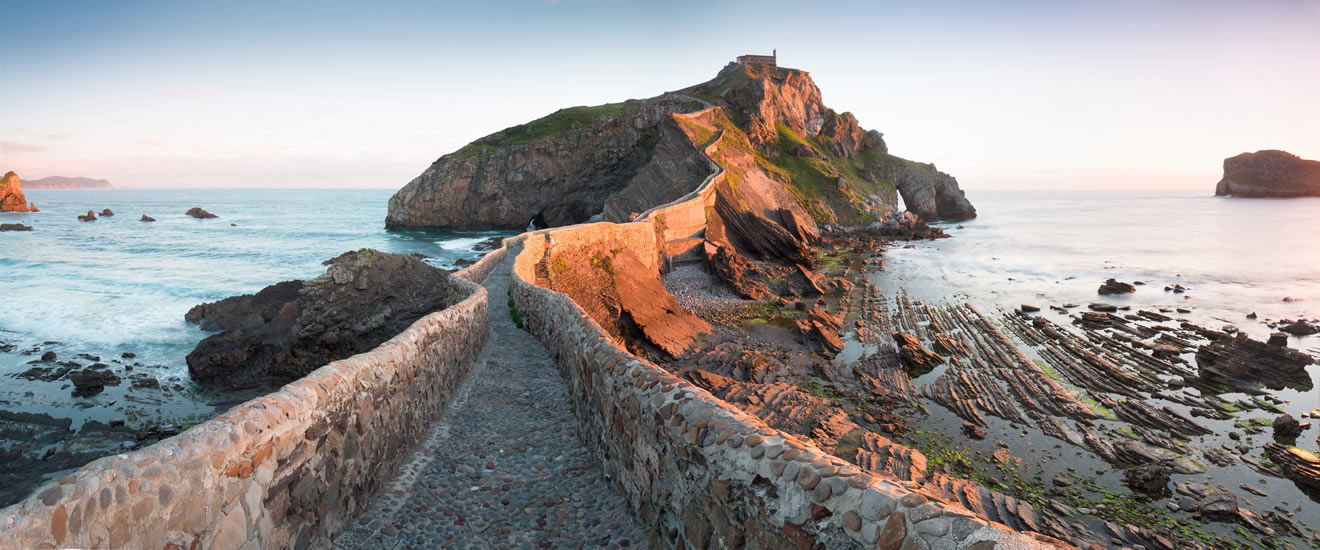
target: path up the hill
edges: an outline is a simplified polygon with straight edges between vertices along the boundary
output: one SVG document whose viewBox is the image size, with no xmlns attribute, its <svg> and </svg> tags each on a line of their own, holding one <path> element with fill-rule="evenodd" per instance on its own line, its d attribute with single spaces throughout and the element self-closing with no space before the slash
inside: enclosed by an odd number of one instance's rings
<svg viewBox="0 0 1320 550">
<path fill-rule="evenodd" d="M 340 550 L 427 548 L 646 548 L 646 538 L 632 511 L 577 436 L 570 395 L 549 353 L 537 339 L 514 325 L 507 304 L 512 261 L 516 254 L 512 250 L 505 262 L 490 273 L 483 286 L 488 290 L 490 328 L 489 340 L 445 412 L 431 427 L 428 437 L 402 466 L 397 476 L 333 543 Z"/>
</svg>

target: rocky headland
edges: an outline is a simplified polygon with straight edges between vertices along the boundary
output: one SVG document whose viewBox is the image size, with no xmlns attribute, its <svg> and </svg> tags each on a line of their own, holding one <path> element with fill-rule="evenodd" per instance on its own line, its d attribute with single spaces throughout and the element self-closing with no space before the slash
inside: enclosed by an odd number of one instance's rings
<svg viewBox="0 0 1320 550">
<path fill-rule="evenodd" d="M 108 189 L 113 187 L 110 181 L 103 179 L 98 179 L 83 177 L 48 176 L 48 177 L 25 181 L 24 185 L 31 189 Z"/>
<path fill-rule="evenodd" d="M 703 143 L 690 141 L 670 114 L 693 113 L 715 105 L 744 133 L 752 160 L 793 197 L 815 222 L 854 225 L 871 220 L 875 213 L 894 208 L 900 193 L 911 211 L 928 220 L 970 218 L 976 213 L 952 177 L 937 171 L 933 165 L 911 162 L 891 154 L 880 132 L 863 129 L 850 113 L 839 113 L 824 105 L 820 91 L 807 72 L 787 68 L 730 64 L 710 81 L 648 99 L 596 106 L 566 108 L 537 120 L 491 134 L 439 159 L 391 198 L 385 225 L 393 228 L 475 229 L 561 226 L 591 220 L 626 221 L 652 207 L 681 197 L 698 187 L 709 172 L 699 150 Z"/>
<path fill-rule="evenodd" d="M 202 340 L 186 358 L 190 375 L 200 383 L 231 388 L 248 388 L 278 385 L 298 378 L 327 363 L 372 349 L 405 329 L 418 318 L 452 304 L 450 275 L 421 261 L 417 256 L 383 253 L 369 248 L 343 254 L 326 262 L 327 271 L 316 279 L 287 281 L 272 285 L 254 294 L 237 296 L 191 308 L 184 319 L 214 334 Z"/>
<path fill-rule="evenodd" d="M 27 201 L 23 193 L 21 186 L 21 180 L 15 172 L 9 170 L 0 181 L 0 212 L 34 212 L 38 211 L 35 205 Z"/>
<path fill-rule="evenodd" d="M 1224 175 L 1216 187 L 1215 196 L 1252 197 L 1289 197 L 1320 196 L 1320 161 L 1303 159 L 1288 152 L 1277 150 L 1263 150 L 1252 153 L 1245 153 L 1225 159 L 1223 165 Z"/>
</svg>

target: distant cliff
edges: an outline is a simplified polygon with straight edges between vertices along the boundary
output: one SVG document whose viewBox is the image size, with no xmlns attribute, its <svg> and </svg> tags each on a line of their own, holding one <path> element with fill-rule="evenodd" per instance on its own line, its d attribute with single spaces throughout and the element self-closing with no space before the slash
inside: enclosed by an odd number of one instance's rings
<svg viewBox="0 0 1320 550">
<path fill-rule="evenodd" d="M 1302 159 L 1292 154 L 1278 150 L 1264 150 L 1253 153 L 1245 153 L 1225 159 L 1223 164 L 1224 172 L 1221 181 L 1217 184 L 1215 194 L 1221 196 L 1256 197 L 1287 197 L 1320 196 L 1320 161 Z"/>
<path fill-rule="evenodd" d="M 28 202 L 22 191 L 20 178 L 14 171 L 8 171 L 0 181 L 0 212 L 28 212 L 37 210 L 35 206 Z"/>
<path fill-rule="evenodd" d="M 859 226 L 896 207 L 900 193 L 909 210 L 927 219 L 966 219 L 976 215 L 954 179 L 931 166 L 891 156 L 880 132 L 863 130 L 851 113 L 837 113 L 823 104 L 820 92 L 808 73 L 794 69 L 730 64 L 708 82 L 648 99 L 596 106 L 566 108 L 537 120 L 491 134 L 439 159 L 391 198 L 386 223 L 389 228 L 476 229 L 489 228 L 522 229 L 532 222 L 541 227 L 566 225 L 596 219 L 618 222 L 684 195 L 700 185 L 708 171 L 702 156 L 669 115 L 695 112 L 711 106 L 722 106 L 732 124 L 744 132 L 754 151 L 754 160 L 785 187 L 815 222 Z"/>
<path fill-rule="evenodd" d="M 51 176 L 34 180 L 25 181 L 22 183 L 30 189 L 78 189 L 101 188 L 113 188 L 109 180 L 80 177 Z"/>
</svg>

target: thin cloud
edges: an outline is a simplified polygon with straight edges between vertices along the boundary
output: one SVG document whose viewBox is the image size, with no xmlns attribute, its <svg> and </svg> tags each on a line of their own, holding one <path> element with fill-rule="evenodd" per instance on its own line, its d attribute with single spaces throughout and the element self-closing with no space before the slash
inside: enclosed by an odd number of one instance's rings
<svg viewBox="0 0 1320 550">
<path fill-rule="evenodd" d="M 0 141 L 0 149 L 8 153 L 31 153 L 45 151 L 48 147 L 41 145 L 8 141 Z"/>
</svg>

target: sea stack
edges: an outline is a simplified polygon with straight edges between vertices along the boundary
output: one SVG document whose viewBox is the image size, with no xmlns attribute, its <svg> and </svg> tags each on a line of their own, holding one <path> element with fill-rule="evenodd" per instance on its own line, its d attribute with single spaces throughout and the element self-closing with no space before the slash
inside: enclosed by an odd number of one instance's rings
<svg viewBox="0 0 1320 550">
<path fill-rule="evenodd" d="M 0 212 L 33 212 L 37 211 L 35 206 L 27 201 L 22 191 L 20 179 L 15 172 L 9 170 L 0 181 Z"/>
<path fill-rule="evenodd" d="M 186 211 L 185 214 L 192 217 L 200 219 L 207 219 L 218 218 L 218 216 L 207 211 L 199 207 L 193 207 Z"/>
<path fill-rule="evenodd" d="M 1253 197 L 1289 197 L 1320 196 L 1320 161 L 1303 159 L 1288 152 L 1277 150 L 1264 150 L 1253 153 L 1245 153 L 1225 159 L 1223 164 L 1224 174 L 1215 191 L 1216 196 Z"/>
</svg>

